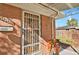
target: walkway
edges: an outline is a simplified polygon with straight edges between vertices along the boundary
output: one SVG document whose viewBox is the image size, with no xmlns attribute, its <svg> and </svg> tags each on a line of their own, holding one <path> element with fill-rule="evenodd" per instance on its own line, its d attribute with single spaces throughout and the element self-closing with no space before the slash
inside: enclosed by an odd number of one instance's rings
<svg viewBox="0 0 79 59">
<path fill-rule="evenodd" d="M 61 47 L 61 50 L 60 55 L 77 55 L 79 54 L 75 51 L 77 50 L 73 50 L 75 49 L 73 48 L 69 45 L 62 43 L 60 43 Z"/>
<path fill-rule="evenodd" d="M 69 47 L 65 49 L 60 52 L 60 55 L 79 55 L 70 47 Z"/>
</svg>

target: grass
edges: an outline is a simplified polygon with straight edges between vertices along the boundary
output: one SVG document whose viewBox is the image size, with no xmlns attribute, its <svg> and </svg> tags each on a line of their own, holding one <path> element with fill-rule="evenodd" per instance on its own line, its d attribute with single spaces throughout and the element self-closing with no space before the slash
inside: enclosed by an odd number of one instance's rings
<svg viewBox="0 0 79 59">
<path fill-rule="evenodd" d="M 75 45 L 77 45 L 77 42 L 74 40 L 67 37 L 59 36 L 57 36 L 57 40 L 58 38 L 60 42 L 68 44 L 72 46 Z"/>
</svg>

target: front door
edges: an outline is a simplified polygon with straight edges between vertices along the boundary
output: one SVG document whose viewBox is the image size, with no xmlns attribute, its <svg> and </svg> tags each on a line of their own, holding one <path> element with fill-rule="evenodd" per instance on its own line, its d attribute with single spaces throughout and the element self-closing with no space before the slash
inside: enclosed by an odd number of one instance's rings
<svg viewBox="0 0 79 59">
<path fill-rule="evenodd" d="M 40 26 L 39 21 L 39 15 L 37 15 L 29 13 L 24 12 L 24 41 L 22 43 L 24 44 L 22 45 L 24 49 L 22 50 L 24 50 L 24 54 L 36 54 L 39 50 L 39 24 Z"/>
</svg>

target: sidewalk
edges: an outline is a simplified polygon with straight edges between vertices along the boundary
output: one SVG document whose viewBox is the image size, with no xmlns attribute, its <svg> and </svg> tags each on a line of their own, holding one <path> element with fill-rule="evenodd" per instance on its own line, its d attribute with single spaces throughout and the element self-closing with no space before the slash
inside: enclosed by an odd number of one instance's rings
<svg viewBox="0 0 79 59">
<path fill-rule="evenodd" d="M 71 47 L 67 47 L 69 48 L 63 49 L 60 53 L 60 55 L 78 55 Z"/>
<path fill-rule="evenodd" d="M 72 46 L 72 47 L 79 55 L 79 47 L 76 47 Z"/>
</svg>

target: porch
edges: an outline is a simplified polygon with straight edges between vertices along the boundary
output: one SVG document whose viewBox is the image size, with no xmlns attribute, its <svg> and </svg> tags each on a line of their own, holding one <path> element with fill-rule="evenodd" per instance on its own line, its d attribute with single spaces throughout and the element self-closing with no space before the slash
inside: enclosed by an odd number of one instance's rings
<svg viewBox="0 0 79 59">
<path fill-rule="evenodd" d="M 1 10 L 0 17 L 0 28 L 1 26 L 0 31 L 0 52 L 1 56 L 2 54 L 6 55 L 5 54 L 7 55 L 9 54 L 16 55 L 14 54 L 18 55 L 17 54 L 29 55 L 33 54 L 31 55 L 48 55 L 49 53 L 49 55 L 53 53 L 52 51 L 50 54 L 50 51 L 52 44 L 51 46 L 51 41 L 54 40 L 54 45 L 56 42 L 56 26 L 55 21 L 58 19 L 63 18 L 71 15 L 63 15 L 65 14 L 61 11 L 68 9 L 75 8 L 73 7 L 78 7 L 79 5 L 78 3 L 36 3 L 38 4 L 34 3 L 28 3 L 30 4 L 24 3 L 25 4 L 21 3 L 17 4 L 19 3 L 8 3 L 6 4 L 0 4 L 0 9 L 1 7 L 0 12 Z M 60 52 L 60 56 L 62 54 L 78 54 L 76 53 L 75 53 L 73 49 L 70 47 L 67 48 Z M 8 27 L 12 27 L 14 29 L 6 28 Z M 3 27 L 5 28 L 2 28 Z M 62 45 L 61 46 L 62 48 Z"/>
</svg>

